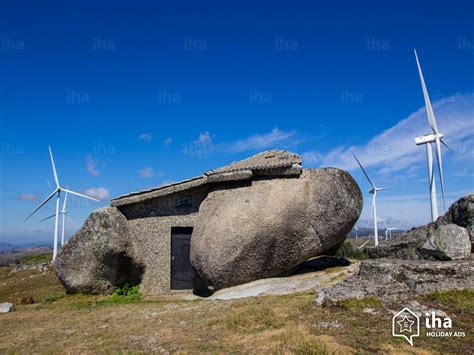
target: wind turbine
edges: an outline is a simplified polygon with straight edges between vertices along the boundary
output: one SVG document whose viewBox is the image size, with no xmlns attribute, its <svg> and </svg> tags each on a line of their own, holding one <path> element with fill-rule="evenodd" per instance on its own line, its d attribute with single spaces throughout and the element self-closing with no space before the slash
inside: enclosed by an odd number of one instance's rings
<svg viewBox="0 0 474 355">
<path fill-rule="evenodd" d="M 50 146 L 48 146 L 49 150 L 50 157 L 52 165 L 53 174 L 56 185 L 56 189 L 31 213 L 25 220 L 27 220 L 42 207 L 50 200 L 56 195 L 56 209 L 54 217 L 55 217 L 54 241 L 53 250 L 53 262 L 55 259 L 57 254 L 58 234 L 59 211 L 60 197 L 62 191 L 85 198 L 99 202 L 101 202 L 96 199 L 73 191 L 68 189 L 65 189 L 60 186 L 55 166 L 52 151 Z"/>
<path fill-rule="evenodd" d="M 66 192 L 65 197 L 63 201 L 63 206 L 61 211 L 60 212 L 61 216 L 62 214 L 62 229 L 61 242 L 61 246 L 65 245 L 64 244 L 65 228 L 65 220 L 66 216 L 72 223 L 72 221 L 68 214 L 69 213 L 67 209 L 66 210 L 67 202 L 68 192 Z M 55 214 L 41 220 L 41 222 L 49 219 L 55 217 Z"/>
<path fill-rule="evenodd" d="M 392 238 L 392 233 L 390 233 L 394 230 L 396 230 L 399 228 L 392 227 L 388 227 L 385 220 L 384 219 L 385 231 L 384 229 L 385 237 L 385 241 L 393 239 Z"/>
<path fill-rule="evenodd" d="M 444 184 L 441 151 L 441 143 L 450 149 L 443 140 L 444 135 L 439 132 L 425 82 L 416 50 L 414 50 L 424 98 L 429 125 L 433 133 L 422 136 L 416 137 L 415 140 L 416 145 L 426 145 L 428 168 L 428 174 L 430 195 L 431 215 L 432 221 L 435 221 L 439 217 L 438 210 L 436 188 L 436 184 L 434 174 L 432 143 L 435 143 L 437 163 L 443 202 L 443 207 L 445 210 Z"/>
<path fill-rule="evenodd" d="M 356 226 L 354 227 L 355 231 L 355 238 L 358 239 L 358 234 L 359 228 Z"/>
<path fill-rule="evenodd" d="M 380 188 L 376 187 L 370 178 L 355 154 L 353 154 L 355 159 L 372 187 L 368 192 L 373 195 L 372 200 L 372 205 L 371 209 L 373 213 L 374 227 L 374 240 L 375 246 L 378 246 L 379 242 L 378 235 L 377 213 L 376 204 L 376 200 L 377 192 L 393 189 L 394 188 Z"/>
</svg>

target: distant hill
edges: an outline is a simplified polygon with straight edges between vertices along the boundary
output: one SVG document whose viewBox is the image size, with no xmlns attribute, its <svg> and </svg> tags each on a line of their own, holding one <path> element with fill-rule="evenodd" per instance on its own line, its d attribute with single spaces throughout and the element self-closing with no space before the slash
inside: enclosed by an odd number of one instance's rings
<svg viewBox="0 0 474 355">
<path fill-rule="evenodd" d="M 0 242 L 0 253 L 4 252 L 5 251 L 12 250 L 10 249 L 14 248 L 14 246 L 13 244 Z"/>
<path fill-rule="evenodd" d="M 43 241 L 33 241 L 35 242 L 14 243 L 16 244 L 10 243 L 0 242 L 0 254 L 9 254 L 24 251 L 30 249 L 43 248 L 52 248 L 52 244 L 51 242 Z"/>
</svg>

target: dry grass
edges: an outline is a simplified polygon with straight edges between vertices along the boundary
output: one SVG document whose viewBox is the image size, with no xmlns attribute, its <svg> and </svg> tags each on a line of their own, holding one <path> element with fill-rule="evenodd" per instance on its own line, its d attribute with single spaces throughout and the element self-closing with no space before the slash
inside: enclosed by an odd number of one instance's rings
<svg viewBox="0 0 474 355">
<path fill-rule="evenodd" d="M 314 306 L 315 293 L 253 298 L 229 301 L 183 300 L 173 296 L 161 297 L 128 304 L 114 304 L 108 296 L 66 295 L 56 281 L 52 271 L 42 272 L 27 270 L 13 273 L 7 268 L 0 268 L 0 286 L 0 301 L 14 301 L 30 295 L 35 304 L 17 305 L 17 312 L 0 315 L 0 352 L 33 353 L 72 352 L 82 353 L 113 352 L 200 352 L 223 353 L 287 353 L 310 354 L 383 353 L 467 353 L 472 350 L 472 336 L 462 339 L 416 339 L 414 348 L 391 336 L 391 313 L 378 302 L 370 299 L 346 302 L 342 307 L 324 308 Z M 454 326 L 469 334 L 473 333 L 472 311 L 473 291 L 457 292 L 434 295 L 425 301 L 437 309 L 443 309 L 453 318 Z M 378 313 L 374 315 L 361 312 L 364 307 L 375 308 Z"/>
</svg>

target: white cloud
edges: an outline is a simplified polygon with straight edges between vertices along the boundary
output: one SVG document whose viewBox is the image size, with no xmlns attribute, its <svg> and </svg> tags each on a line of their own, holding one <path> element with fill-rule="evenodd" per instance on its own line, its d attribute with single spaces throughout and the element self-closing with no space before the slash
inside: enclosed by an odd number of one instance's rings
<svg viewBox="0 0 474 355">
<path fill-rule="evenodd" d="M 149 167 L 146 167 L 137 171 L 139 175 L 140 178 L 150 178 L 154 176 L 155 174 L 153 168 Z"/>
<path fill-rule="evenodd" d="M 141 134 L 140 134 L 138 138 L 140 141 L 147 142 L 151 142 L 152 140 L 152 134 L 150 133 L 143 133 Z"/>
<path fill-rule="evenodd" d="M 86 159 L 86 169 L 88 173 L 92 176 L 96 177 L 100 175 L 100 172 L 96 166 L 97 162 L 90 156 L 89 155 Z"/>
<path fill-rule="evenodd" d="M 197 139 L 185 145 L 183 152 L 187 155 L 201 157 L 213 151 L 214 147 L 213 141 L 211 136 L 209 132 L 205 131 L 200 133 Z"/>
<path fill-rule="evenodd" d="M 172 143 L 172 138 L 170 137 L 167 138 L 163 140 L 163 145 L 168 146 L 170 146 Z"/>
<path fill-rule="evenodd" d="M 110 197 L 110 195 L 109 190 L 103 187 L 98 187 L 96 188 L 90 188 L 85 191 L 85 194 L 88 196 L 101 200 L 109 199 Z"/>
<path fill-rule="evenodd" d="M 34 194 L 26 193 L 21 193 L 15 198 L 21 201 L 33 202 L 38 200 L 38 196 Z"/>
<path fill-rule="evenodd" d="M 212 139 L 208 131 L 204 132 L 202 132 L 200 133 L 198 138 L 196 142 L 202 145 L 205 145 L 212 144 Z"/>
<path fill-rule="evenodd" d="M 279 144 L 290 143 L 287 141 L 295 135 L 295 131 L 282 131 L 277 128 L 273 128 L 270 132 L 263 134 L 255 134 L 241 140 L 239 140 L 231 144 L 228 151 L 235 152 L 241 152 L 255 150 L 260 150 L 274 147 Z"/>
<path fill-rule="evenodd" d="M 426 158 L 425 148 L 416 146 L 414 142 L 414 137 L 431 133 L 427 121 L 426 112 L 424 106 L 395 125 L 369 140 L 367 144 L 355 146 L 340 146 L 328 152 L 309 151 L 303 154 L 306 163 L 310 165 L 327 166 L 332 166 L 349 170 L 358 167 L 351 153 L 355 153 L 367 168 L 374 167 L 378 168 L 380 174 L 387 174 L 396 172 L 424 162 Z M 439 130 L 445 135 L 445 140 L 457 153 L 454 159 L 462 160 L 467 159 L 472 160 L 474 156 L 474 120 L 473 116 L 474 108 L 474 93 L 468 94 L 458 94 L 435 103 L 433 107 L 436 117 Z"/>
</svg>

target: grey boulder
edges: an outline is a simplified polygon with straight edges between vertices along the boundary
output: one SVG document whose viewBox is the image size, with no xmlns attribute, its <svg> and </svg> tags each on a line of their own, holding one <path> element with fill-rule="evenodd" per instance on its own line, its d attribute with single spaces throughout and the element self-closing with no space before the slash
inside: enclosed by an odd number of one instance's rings
<svg viewBox="0 0 474 355">
<path fill-rule="evenodd" d="M 200 207 L 199 215 L 194 228 L 191 244 L 191 262 L 204 283 L 215 290 L 237 285 L 263 278 L 273 277 L 291 269 L 308 259 L 322 254 L 344 241 L 347 235 L 359 217 L 362 207 L 362 194 L 356 182 L 347 172 L 332 168 L 306 169 L 299 178 L 284 178 L 235 183 L 233 188 L 221 189 L 218 183 L 210 192 Z"/>
<path fill-rule="evenodd" d="M 446 260 L 455 260 L 466 259 L 470 257 L 471 249 L 471 245 L 467 229 L 454 224 L 443 225 L 439 225 L 435 222 L 427 225 L 415 228 L 407 232 L 401 234 L 392 240 L 383 243 L 376 247 L 367 249 L 371 259 L 381 258 L 404 259 Z"/>
<path fill-rule="evenodd" d="M 461 198 L 452 204 L 446 213 L 436 221 L 439 225 L 446 224 L 455 224 L 459 226 L 463 227 L 467 229 L 470 235 L 472 250 L 474 250 L 474 194 L 470 194 Z"/>
<path fill-rule="evenodd" d="M 474 195 L 468 195 L 458 200 L 452 204 L 446 213 L 435 221 L 423 226 L 417 227 L 399 235 L 395 238 L 376 247 L 367 248 L 370 258 L 384 258 L 417 259 L 440 260 L 456 260 L 469 258 L 472 251 L 472 240 L 474 233 Z"/>
<path fill-rule="evenodd" d="M 0 303 L 0 313 L 5 313 L 14 312 L 15 310 L 15 305 L 11 303 L 7 302 L 3 302 L 5 303 Z"/>
<path fill-rule="evenodd" d="M 433 256 L 434 259 L 443 260 L 455 260 L 466 259 L 470 257 L 471 249 L 469 233 L 467 229 L 454 224 L 449 224 L 445 225 L 441 225 L 430 233 L 429 238 L 422 246 L 420 250 L 420 254 L 427 256 Z"/>
<path fill-rule="evenodd" d="M 135 251 L 134 237 L 126 219 L 115 207 L 97 209 L 89 216 L 82 227 L 61 249 L 54 263 L 56 275 L 61 283 L 68 292 L 79 292 L 104 294 L 111 293 L 117 287 L 122 286 L 126 283 L 131 284 L 139 284 L 143 273 L 143 266 Z"/>
<path fill-rule="evenodd" d="M 424 295 L 439 291 L 444 291 L 458 289 L 474 289 L 474 260 L 440 261 L 382 259 L 362 261 L 359 272 L 349 278 L 319 292 L 316 299 L 316 305 L 333 305 L 340 301 L 348 299 L 362 299 L 368 297 L 377 297 L 383 302 L 398 302 L 411 299 L 419 295 Z"/>
</svg>

